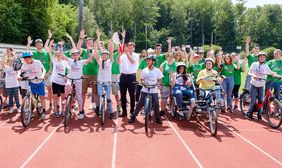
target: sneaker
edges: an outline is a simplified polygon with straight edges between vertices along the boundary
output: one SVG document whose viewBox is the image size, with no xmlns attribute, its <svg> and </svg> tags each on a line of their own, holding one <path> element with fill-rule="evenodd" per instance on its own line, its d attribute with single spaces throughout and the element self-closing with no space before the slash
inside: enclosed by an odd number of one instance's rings
<svg viewBox="0 0 282 168">
<path fill-rule="evenodd" d="M 160 116 L 164 116 L 165 114 L 165 113 L 162 109 L 160 112 Z"/>
<path fill-rule="evenodd" d="M 60 115 L 62 117 L 66 116 L 65 115 L 65 112 L 62 111 Z"/>
<path fill-rule="evenodd" d="M 110 119 L 114 119 L 114 113 L 110 113 Z"/>
<path fill-rule="evenodd" d="M 184 114 L 182 110 L 181 110 L 177 113 L 182 117 L 184 117 Z"/>
<path fill-rule="evenodd" d="M 132 123 L 135 122 L 136 118 L 134 115 L 132 115 L 129 120 L 128 123 Z"/>
<path fill-rule="evenodd" d="M 96 106 L 95 112 L 97 116 L 100 116 L 99 112 L 99 108 L 100 107 Z"/>
<path fill-rule="evenodd" d="M 253 120 L 254 119 L 252 115 L 253 114 L 248 113 L 244 116 L 247 118 L 251 120 Z"/>
<path fill-rule="evenodd" d="M 54 115 L 57 119 L 60 115 L 58 111 L 54 113 Z"/>
<path fill-rule="evenodd" d="M 41 116 L 40 114 L 40 119 L 43 120 L 45 120 L 46 117 L 45 112 L 42 112 Z"/>
<path fill-rule="evenodd" d="M 89 106 L 89 110 L 94 110 L 95 108 L 95 103 L 91 103 Z"/>
<path fill-rule="evenodd" d="M 234 105 L 234 110 L 237 110 L 238 108 L 238 106 L 236 105 Z"/>
<path fill-rule="evenodd" d="M 81 120 L 84 118 L 84 113 L 82 112 L 81 111 L 78 115 L 78 119 Z"/>
<path fill-rule="evenodd" d="M 121 112 L 119 115 L 119 117 L 126 117 L 127 116 L 127 112 Z"/>
<path fill-rule="evenodd" d="M 21 107 L 19 107 L 18 109 L 17 107 L 17 112 L 20 113 L 21 113 Z"/>
<path fill-rule="evenodd" d="M 49 109 L 53 109 L 53 106 L 51 102 L 49 105 Z"/>
<path fill-rule="evenodd" d="M 260 115 L 258 115 L 258 121 L 262 121 L 262 116 Z"/>
<path fill-rule="evenodd" d="M 11 107 L 9 111 L 9 114 L 12 114 L 14 111 L 15 110 Z"/>
<path fill-rule="evenodd" d="M 145 115 L 145 111 L 143 110 L 141 110 L 140 115 L 143 116 Z"/>
<path fill-rule="evenodd" d="M 162 119 L 161 121 L 160 117 L 157 117 L 156 119 L 156 123 L 159 124 L 163 124 Z"/>
<path fill-rule="evenodd" d="M 232 108 L 228 107 L 227 110 L 229 113 L 232 113 Z"/>
</svg>

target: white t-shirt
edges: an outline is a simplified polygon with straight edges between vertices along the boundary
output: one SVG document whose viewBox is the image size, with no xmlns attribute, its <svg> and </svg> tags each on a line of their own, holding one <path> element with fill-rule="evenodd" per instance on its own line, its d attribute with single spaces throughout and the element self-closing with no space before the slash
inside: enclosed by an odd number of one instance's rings
<svg viewBox="0 0 282 168">
<path fill-rule="evenodd" d="M 59 61 L 56 60 L 58 59 L 54 59 L 52 60 L 53 66 L 52 73 L 50 81 L 57 84 L 61 85 L 65 85 L 65 79 L 58 75 L 59 74 L 65 75 L 66 71 L 66 69 L 69 69 L 69 66 L 67 62 L 63 60 Z"/>
<path fill-rule="evenodd" d="M 139 55 L 137 53 L 133 53 L 132 56 L 132 57 L 135 62 L 133 65 L 129 60 L 127 55 L 126 54 L 122 54 L 120 57 L 120 72 L 126 74 L 132 74 L 137 72 L 139 60 Z"/>
<path fill-rule="evenodd" d="M 104 63 L 104 69 L 102 66 L 102 61 L 100 58 L 98 63 L 99 65 L 99 71 L 97 79 L 98 82 L 111 82 L 111 77 L 112 65 L 112 61 L 109 59 L 107 59 Z"/>
<path fill-rule="evenodd" d="M 163 76 L 162 72 L 157 68 L 155 66 L 153 70 L 149 70 L 149 69 L 147 66 L 146 68 L 142 70 L 140 75 L 140 79 L 144 79 L 144 83 L 146 83 L 150 85 L 154 85 L 158 83 L 158 79 L 159 80 L 163 78 Z M 157 85 L 153 88 L 151 88 L 150 93 L 158 93 L 158 87 Z M 148 93 L 148 89 L 143 86 L 141 91 Z"/>
<path fill-rule="evenodd" d="M 19 83 L 17 79 L 17 75 L 18 76 L 16 71 L 14 71 L 13 67 L 7 66 L 6 66 L 4 70 L 6 75 L 5 76 L 5 84 L 6 88 L 14 88 L 19 87 Z"/>
<path fill-rule="evenodd" d="M 33 60 L 33 63 L 32 64 L 28 64 L 24 63 L 22 66 L 21 71 L 26 73 L 25 76 L 29 78 L 27 79 L 34 79 L 35 77 L 39 78 L 41 77 L 43 73 L 42 69 L 44 69 L 43 65 L 42 65 L 41 61 L 37 60 Z M 43 81 L 39 80 L 34 80 L 31 82 L 36 83 L 40 83 Z"/>
<path fill-rule="evenodd" d="M 267 64 L 258 65 L 260 64 L 258 62 L 254 62 L 251 66 L 249 72 L 249 73 L 253 74 L 259 78 L 266 79 L 268 75 L 273 73 L 270 69 Z M 250 83 L 255 86 L 257 87 L 261 87 L 265 86 L 265 82 L 267 81 L 262 80 L 258 80 L 254 79 L 253 75 L 251 78 L 251 82 Z"/>
<path fill-rule="evenodd" d="M 74 79 L 78 79 L 82 77 L 83 71 L 83 67 L 87 60 L 81 60 L 74 62 L 74 60 L 69 58 L 68 59 L 68 63 L 70 67 L 70 70 L 68 74 L 68 77 Z"/>
</svg>

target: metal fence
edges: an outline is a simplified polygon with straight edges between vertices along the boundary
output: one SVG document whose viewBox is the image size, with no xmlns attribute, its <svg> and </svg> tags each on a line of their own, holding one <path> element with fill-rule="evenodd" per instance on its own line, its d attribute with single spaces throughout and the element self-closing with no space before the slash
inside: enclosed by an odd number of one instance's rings
<svg viewBox="0 0 282 168">
<path fill-rule="evenodd" d="M 17 55 L 19 55 L 25 51 L 26 51 L 26 46 L 22 45 L 8 44 L 4 43 L 0 43 L 0 58 L 2 58 L 3 57 L 5 53 L 7 48 L 12 48 Z M 31 52 L 32 51 L 36 49 L 35 47 L 30 47 Z"/>
</svg>

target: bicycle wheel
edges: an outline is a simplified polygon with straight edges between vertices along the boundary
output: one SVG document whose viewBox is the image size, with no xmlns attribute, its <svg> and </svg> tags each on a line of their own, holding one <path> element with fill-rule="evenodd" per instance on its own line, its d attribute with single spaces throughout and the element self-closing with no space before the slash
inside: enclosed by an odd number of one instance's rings
<svg viewBox="0 0 282 168">
<path fill-rule="evenodd" d="M 277 129 L 275 128 L 279 128 L 282 122 L 282 118 L 281 116 L 282 111 L 280 103 L 277 99 L 273 98 L 271 98 L 269 104 L 269 106 L 267 106 L 266 114 L 267 114 L 266 116 L 268 123 L 271 127 Z"/>
<path fill-rule="evenodd" d="M 68 127 L 67 126 L 69 123 L 69 121 L 71 117 L 72 102 L 72 96 L 69 95 L 67 98 L 66 107 L 64 119 L 64 127 Z"/>
<path fill-rule="evenodd" d="M 209 117 L 209 121 L 211 133 L 214 137 L 217 133 L 217 114 L 215 110 L 211 110 L 209 107 L 207 110 Z"/>
<path fill-rule="evenodd" d="M 30 95 L 28 95 L 24 97 L 21 108 L 21 120 L 22 124 L 24 127 L 28 127 L 29 126 L 31 121 L 32 105 L 32 101 Z"/>
<path fill-rule="evenodd" d="M 0 113 L 2 111 L 3 103 L 2 96 L 0 96 Z"/>
<path fill-rule="evenodd" d="M 175 103 L 175 99 L 174 96 L 171 100 L 170 107 L 170 113 L 173 119 L 174 118 L 175 119 L 176 118 L 176 114 L 178 109 L 176 104 Z"/>
<path fill-rule="evenodd" d="M 149 125 L 150 119 L 150 111 L 151 113 L 150 108 L 150 98 L 148 98 L 150 97 L 146 98 L 145 107 L 144 112 L 145 110 L 145 132 L 148 132 Z"/>
<path fill-rule="evenodd" d="M 100 98 L 101 103 L 100 110 L 101 120 L 101 124 L 104 125 L 105 119 L 105 107 L 106 101 L 105 103 L 105 99 L 104 96 L 101 100 Z"/>
<path fill-rule="evenodd" d="M 250 95 L 251 94 L 246 92 L 242 94 L 240 100 L 240 105 L 241 111 L 244 116 L 247 114 L 249 107 L 251 99 Z"/>
</svg>

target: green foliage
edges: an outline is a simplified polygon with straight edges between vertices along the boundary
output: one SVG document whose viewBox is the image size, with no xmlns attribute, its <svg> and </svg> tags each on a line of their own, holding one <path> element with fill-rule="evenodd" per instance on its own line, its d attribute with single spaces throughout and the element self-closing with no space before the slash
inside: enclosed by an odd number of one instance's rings
<svg viewBox="0 0 282 168">
<path fill-rule="evenodd" d="M 267 56 L 266 60 L 268 61 L 272 59 L 274 59 L 274 50 L 277 48 L 271 47 L 267 48 L 266 48 L 262 51 L 264 52 L 268 55 Z"/>
<path fill-rule="evenodd" d="M 204 45 L 201 47 L 205 52 L 205 56 L 207 53 L 207 51 L 212 50 L 216 51 L 215 52 L 215 54 L 216 54 L 223 49 L 221 48 L 223 47 L 216 45 Z"/>
</svg>

